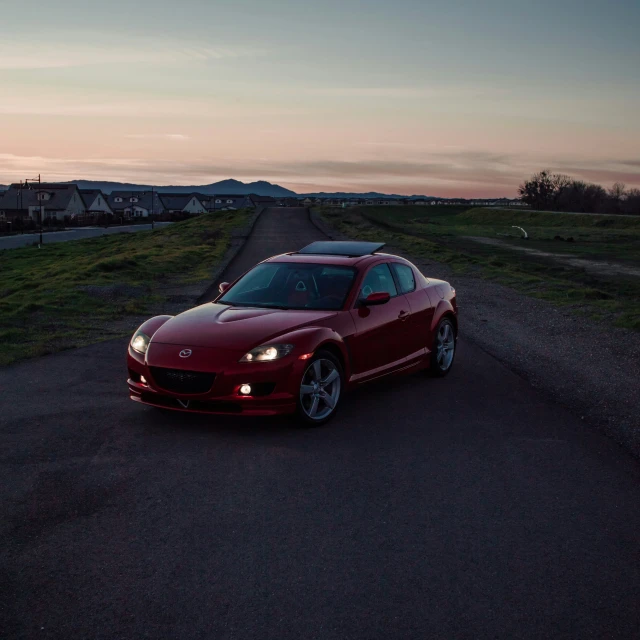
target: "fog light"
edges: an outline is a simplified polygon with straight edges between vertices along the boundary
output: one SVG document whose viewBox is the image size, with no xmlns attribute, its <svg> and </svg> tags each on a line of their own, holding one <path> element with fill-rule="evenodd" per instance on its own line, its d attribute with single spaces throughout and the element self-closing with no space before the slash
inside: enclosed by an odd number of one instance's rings
<svg viewBox="0 0 640 640">
<path fill-rule="evenodd" d="M 141 375 L 140 377 L 140 381 L 141 383 L 146 385 L 147 383 L 147 381 L 145 377 Z"/>
<path fill-rule="evenodd" d="M 248 384 L 244 384 L 242 385 L 241 385 L 239 390 L 240 394 L 245 395 L 250 395 L 251 393 L 251 386 Z"/>
</svg>

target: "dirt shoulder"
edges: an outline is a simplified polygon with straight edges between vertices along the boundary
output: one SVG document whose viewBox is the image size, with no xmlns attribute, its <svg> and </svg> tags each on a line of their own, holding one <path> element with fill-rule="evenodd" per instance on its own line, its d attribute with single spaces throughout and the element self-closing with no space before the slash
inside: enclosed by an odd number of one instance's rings
<svg viewBox="0 0 640 640">
<path fill-rule="evenodd" d="M 456 289 L 460 308 L 461 338 L 471 340 L 523 377 L 535 387 L 570 409 L 588 425 L 602 430 L 634 454 L 640 457 L 640 333 L 577 315 L 569 309 L 527 296 L 508 287 L 470 275 L 456 274 L 448 265 L 415 257 L 399 246 L 387 245 L 386 250 L 404 256 L 416 264 L 425 275 L 450 281 Z M 341 239 L 346 238 L 322 220 L 316 212 L 311 213 L 312 220 L 332 238 Z"/>
</svg>

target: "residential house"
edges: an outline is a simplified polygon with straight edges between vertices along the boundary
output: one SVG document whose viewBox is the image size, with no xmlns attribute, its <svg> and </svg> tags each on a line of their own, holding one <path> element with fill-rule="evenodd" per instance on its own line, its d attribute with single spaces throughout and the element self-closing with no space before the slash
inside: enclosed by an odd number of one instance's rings
<svg viewBox="0 0 640 640">
<path fill-rule="evenodd" d="M 0 210 L 4 215 L 4 219 L 11 220 L 19 218 L 39 221 L 41 215 L 43 221 L 50 220 L 62 220 L 66 217 L 84 214 L 85 206 L 76 184 L 36 183 L 31 183 L 26 187 L 21 184 L 12 184 L 0 199 Z"/>
<path fill-rule="evenodd" d="M 109 205 L 107 198 L 100 189 L 79 189 L 85 208 L 87 214 L 100 215 L 113 215 L 113 211 Z"/>
<path fill-rule="evenodd" d="M 275 198 L 268 196 L 258 196 L 251 193 L 248 197 L 251 202 L 252 202 L 254 207 L 262 207 L 275 206 L 276 202 Z"/>
<path fill-rule="evenodd" d="M 121 217 L 126 219 L 135 218 L 146 218 L 151 215 L 155 216 L 159 216 L 165 213 L 165 207 L 159 195 L 156 191 L 112 191 L 107 197 L 109 206 L 116 217 Z"/>
<path fill-rule="evenodd" d="M 208 206 L 209 211 L 230 210 L 235 210 L 249 208 L 254 208 L 256 205 L 250 196 L 233 194 L 220 194 L 211 196 L 209 208 Z"/>
<path fill-rule="evenodd" d="M 203 202 L 197 194 L 187 194 L 161 193 L 160 198 L 163 204 L 166 213 L 182 213 L 194 215 L 205 213 L 207 210 Z"/>
</svg>

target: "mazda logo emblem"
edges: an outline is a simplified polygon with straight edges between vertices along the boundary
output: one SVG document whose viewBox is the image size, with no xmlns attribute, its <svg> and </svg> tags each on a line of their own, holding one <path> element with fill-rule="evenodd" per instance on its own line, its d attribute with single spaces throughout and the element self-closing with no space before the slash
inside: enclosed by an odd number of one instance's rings
<svg viewBox="0 0 640 640">
<path fill-rule="evenodd" d="M 192 350 L 190 349 L 183 349 L 179 354 L 180 357 L 183 358 L 187 358 L 191 356 L 192 354 Z"/>
</svg>

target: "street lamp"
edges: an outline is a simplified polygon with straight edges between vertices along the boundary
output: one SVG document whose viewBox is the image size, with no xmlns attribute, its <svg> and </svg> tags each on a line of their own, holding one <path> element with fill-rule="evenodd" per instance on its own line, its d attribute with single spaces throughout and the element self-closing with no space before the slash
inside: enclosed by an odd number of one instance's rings
<svg viewBox="0 0 640 640">
<path fill-rule="evenodd" d="M 22 181 L 20 181 L 19 185 L 19 199 L 18 218 L 20 218 L 23 206 L 23 185 Z M 21 232 L 24 233 L 24 221 L 21 221 Z"/>
<path fill-rule="evenodd" d="M 39 227 L 39 248 L 43 242 L 43 229 L 42 225 L 43 221 L 42 201 L 41 186 L 41 176 L 39 173 L 37 180 L 39 185 L 38 198 L 40 203 Z M 25 184 L 27 188 L 31 189 L 30 185 L 28 185 L 29 179 L 25 179 Z M 35 177 L 34 179 L 31 179 L 32 183 L 36 181 Z"/>
</svg>

